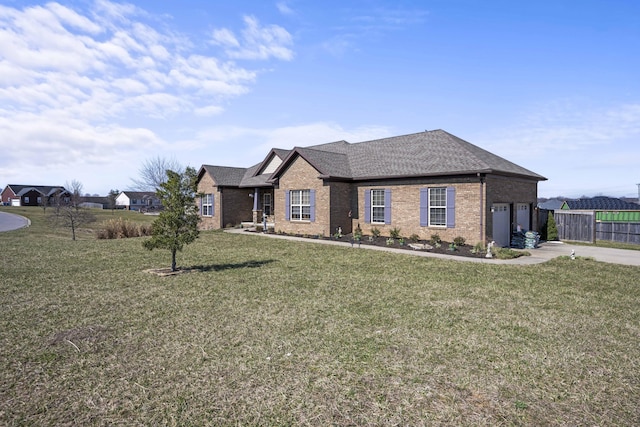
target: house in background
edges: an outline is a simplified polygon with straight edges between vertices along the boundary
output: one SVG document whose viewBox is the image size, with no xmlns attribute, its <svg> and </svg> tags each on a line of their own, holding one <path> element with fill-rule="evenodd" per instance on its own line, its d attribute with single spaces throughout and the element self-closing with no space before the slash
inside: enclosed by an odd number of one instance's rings
<svg viewBox="0 0 640 427">
<path fill-rule="evenodd" d="M 638 210 L 640 210 L 640 206 L 638 204 L 630 202 L 617 198 L 602 196 L 591 197 L 593 198 L 569 199 L 564 201 L 559 209 L 566 210 L 582 210 L 605 211 Z"/>
<path fill-rule="evenodd" d="M 278 231 L 311 235 L 330 235 L 341 229 L 346 235 L 359 225 L 367 235 L 375 228 L 388 237 L 395 228 L 404 236 L 418 235 L 421 239 L 429 239 L 436 233 L 446 242 L 462 236 L 470 244 L 494 240 L 499 246 L 509 246 L 511 233 L 519 223 L 525 230 L 537 228 L 537 219 L 533 212 L 537 199 L 537 183 L 547 179 L 442 130 L 436 130 L 352 144 L 342 141 L 288 150 L 272 149 L 261 163 L 247 169 L 204 165 L 198 173 L 198 190 L 203 196 L 200 201 L 203 228 L 218 228 L 246 221 L 258 224 L 265 218 Z"/>
<path fill-rule="evenodd" d="M 60 203 L 69 203 L 71 194 L 62 186 L 46 186 L 20 185 L 8 184 L 1 193 L 1 199 L 2 205 L 13 206 L 42 206 L 45 202 L 48 206 Z"/>
<path fill-rule="evenodd" d="M 160 199 L 156 196 L 155 192 L 122 191 L 116 198 L 116 207 L 123 209 L 139 211 L 143 212 L 150 211 L 160 210 L 162 206 Z"/>
</svg>

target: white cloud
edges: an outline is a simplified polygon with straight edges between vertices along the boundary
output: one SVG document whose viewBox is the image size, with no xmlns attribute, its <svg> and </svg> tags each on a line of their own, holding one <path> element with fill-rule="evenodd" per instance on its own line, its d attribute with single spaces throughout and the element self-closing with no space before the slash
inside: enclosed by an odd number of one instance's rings
<svg viewBox="0 0 640 427">
<path fill-rule="evenodd" d="M 245 27 L 242 31 L 242 42 L 240 42 L 233 32 L 227 29 L 217 29 L 213 31 L 211 43 L 223 47 L 227 55 L 232 58 L 239 59 L 264 60 L 270 59 L 271 57 L 283 60 L 290 60 L 294 57 L 291 47 L 293 43 L 291 35 L 283 28 L 277 25 L 261 26 L 257 19 L 251 16 L 244 16 Z"/>
<path fill-rule="evenodd" d="M 276 3 L 276 6 L 279 12 L 284 15 L 293 15 L 295 14 L 294 10 L 290 7 L 286 1 L 280 1 Z"/>
<path fill-rule="evenodd" d="M 247 93 L 256 81 L 257 71 L 239 66 L 230 60 L 213 56 L 198 48 L 199 39 L 193 42 L 186 36 L 172 31 L 168 22 L 131 4 L 97 0 L 84 9 L 52 2 L 40 5 L 17 7 L 0 5 L 0 134 L 4 136 L 0 140 L 0 167 L 3 171 L 3 178 L 17 183 L 37 169 L 43 174 L 42 164 L 47 165 L 46 175 L 57 169 L 60 174 L 81 169 L 87 164 L 122 165 L 133 164 L 151 153 L 172 148 L 162 135 L 172 128 L 168 120 L 179 117 L 186 118 L 210 117 L 223 112 L 226 101 Z M 286 30 L 277 26 L 261 26 L 255 18 L 247 18 L 242 37 L 234 45 L 231 31 L 224 47 L 234 50 L 236 57 L 292 59 L 291 39 Z M 49 179 L 36 179 L 44 184 Z"/>
</svg>

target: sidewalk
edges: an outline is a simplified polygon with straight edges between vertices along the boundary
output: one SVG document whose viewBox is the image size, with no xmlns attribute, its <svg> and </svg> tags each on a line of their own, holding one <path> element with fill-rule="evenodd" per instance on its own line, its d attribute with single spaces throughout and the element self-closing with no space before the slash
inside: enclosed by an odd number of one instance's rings
<svg viewBox="0 0 640 427">
<path fill-rule="evenodd" d="M 640 266 L 640 251 L 596 247 L 557 242 L 546 242 L 541 244 L 539 248 L 526 250 L 532 255 L 508 260 L 500 260 L 493 258 L 476 258 L 427 252 L 367 245 L 362 245 L 357 249 L 376 250 L 408 255 L 445 259 L 463 262 L 470 262 L 509 265 L 532 265 L 542 263 L 560 256 L 570 256 L 573 249 L 576 256 L 589 257 L 602 262 L 636 266 Z M 351 243 L 328 240 L 318 240 L 284 235 L 257 233 L 247 233 L 245 229 L 230 229 L 224 231 L 232 233 L 243 233 L 258 237 L 265 237 L 319 244 L 336 245 L 351 248 Z"/>
</svg>

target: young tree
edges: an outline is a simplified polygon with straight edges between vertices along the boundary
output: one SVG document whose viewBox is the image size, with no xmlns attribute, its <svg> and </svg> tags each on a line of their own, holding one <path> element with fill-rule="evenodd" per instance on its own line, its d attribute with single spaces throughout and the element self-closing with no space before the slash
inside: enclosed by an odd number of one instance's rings
<svg viewBox="0 0 640 427">
<path fill-rule="evenodd" d="M 76 232 L 78 228 L 84 225 L 95 221 L 95 217 L 88 209 L 68 204 L 64 204 L 59 206 L 49 218 L 49 219 L 54 226 L 62 226 L 71 229 L 72 235 L 72 240 L 76 241 Z"/>
<path fill-rule="evenodd" d="M 195 169 L 188 166 L 182 174 L 168 169 L 166 182 L 160 184 L 157 194 L 162 202 L 164 209 L 152 225 L 152 235 L 151 239 L 144 241 L 143 245 L 147 250 L 160 249 L 168 249 L 171 253 L 171 271 L 176 271 L 176 252 L 182 250 L 185 244 L 191 244 L 198 236 L 199 232 L 197 226 L 200 219 L 195 201 L 196 195 L 196 183 L 197 173 Z"/>
<path fill-rule="evenodd" d="M 140 168 L 138 178 L 132 178 L 132 189 L 139 191 L 156 191 L 161 187 L 159 186 L 167 180 L 167 171 L 173 171 L 180 174 L 183 173 L 183 167 L 174 159 L 168 159 L 158 156 L 146 160 Z"/>
</svg>

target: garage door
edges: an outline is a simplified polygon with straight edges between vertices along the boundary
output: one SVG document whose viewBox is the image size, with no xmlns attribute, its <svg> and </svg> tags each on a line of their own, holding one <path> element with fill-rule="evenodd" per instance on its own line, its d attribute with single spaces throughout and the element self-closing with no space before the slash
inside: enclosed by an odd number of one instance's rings
<svg viewBox="0 0 640 427">
<path fill-rule="evenodd" d="M 510 244 L 510 237 L 511 233 L 510 226 L 510 212 L 508 204 L 495 204 L 492 206 L 493 216 L 493 233 L 492 231 L 493 240 L 498 247 L 508 247 Z"/>
<path fill-rule="evenodd" d="M 517 224 L 521 226 L 522 231 L 529 231 L 531 226 L 530 221 L 530 209 L 529 204 L 520 203 L 516 205 L 517 213 L 516 217 Z"/>
</svg>

